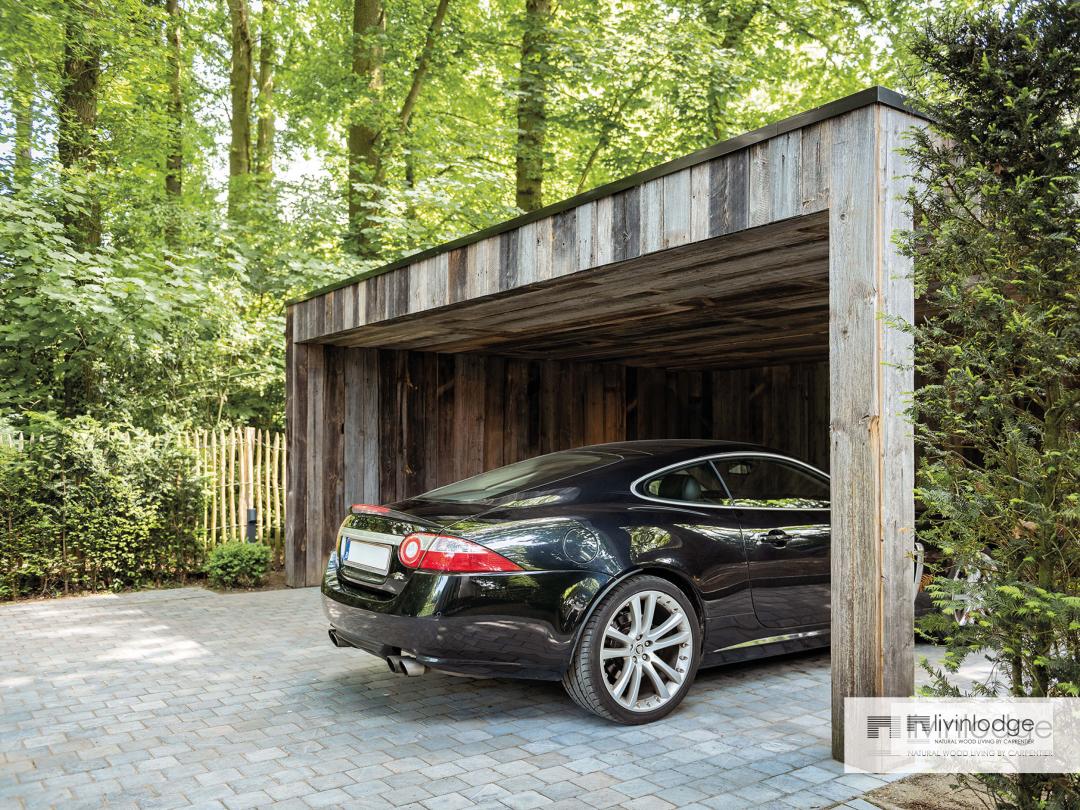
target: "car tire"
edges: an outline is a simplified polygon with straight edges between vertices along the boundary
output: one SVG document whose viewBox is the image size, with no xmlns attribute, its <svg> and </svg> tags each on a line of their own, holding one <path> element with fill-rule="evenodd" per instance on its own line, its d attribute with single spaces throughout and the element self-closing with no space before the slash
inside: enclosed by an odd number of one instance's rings
<svg viewBox="0 0 1080 810">
<path fill-rule="evenodd" d="M 651 575 L 638 575 L 625 580 L 605 596 L 586 621 L 563 682 L 566 691 L 579 706 L 596 715 L 620 724 L 633 725 L 648 723 L 665 717 L 681 703 L 694 680 L 700 662 L 702 630 L 693 603 L 680 589 L 667 580 Z M 666 624 L 672 624 L 672 628 L 660 634 Z M 653 606 L 652 616 L 648 615 L 650 600 Z M 638 622 L 635 627 L 635 601 Z"/>
</svg>

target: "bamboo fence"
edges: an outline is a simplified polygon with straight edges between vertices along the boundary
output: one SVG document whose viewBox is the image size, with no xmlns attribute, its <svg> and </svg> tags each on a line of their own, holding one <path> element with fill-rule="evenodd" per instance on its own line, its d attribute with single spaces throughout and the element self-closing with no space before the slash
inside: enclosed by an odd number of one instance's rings
<svg viewBox="0 0 1080 810">
<path fill-rule="evenodd" d="M 209 495 L 205 504 L 201 528 L 207 549 L 225 542 L 247 539 L 248 509 L 255 509 L 255 539 L 272 547 L 279 559 L 283 553 L 286 480 L 286 455 L 283 434 L 251 428 L 236 428 L 225 430 L 200 430 L 182 434 L 182 440 L 193 452 L 197 460 L 198 470 L 209 483 Z"/>
</svg>

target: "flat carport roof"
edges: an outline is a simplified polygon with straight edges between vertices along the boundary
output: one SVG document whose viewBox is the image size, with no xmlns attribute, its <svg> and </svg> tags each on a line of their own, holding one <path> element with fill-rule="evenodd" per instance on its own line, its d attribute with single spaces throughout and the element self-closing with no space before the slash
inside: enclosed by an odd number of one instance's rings
<svg viewBox="0 0 1080 810">
<path fill-rule="evenodd" d="M 912 643 L 913 452 L 910 428 L 903 418 L 903 395 L 913 388 L 909 337 L 888 324 L 914 315 L 910 262 L 894 249 L 891 234 L 911 221 L 901 199 L 909 181 L 900 147 L 909 128 L 925 125 L 900 96 L 882 88 L 873 88 L 570 200 L 312 293 L 288 306 L 287 406 L 290 456 L 287 544 L 309 547 L 308 559 L 318 559 L 333 536 L 319 513 L 343 509 L 339 471 L 320 481 L 334 452 L 341 453 L 336 422 L 348 421 L 346 406 L 337 411 L 326 392 L 335 388 L 334 366 L 318 356 L 319 346 L 370 347 L 572 360 L 609 360 L 631 365 L 683 368 L 743 367 L 828 358 L 832 483 L 832 608 L 834 753 L 841 753 L 844 696 L 910 695 Z"/>
</svg>

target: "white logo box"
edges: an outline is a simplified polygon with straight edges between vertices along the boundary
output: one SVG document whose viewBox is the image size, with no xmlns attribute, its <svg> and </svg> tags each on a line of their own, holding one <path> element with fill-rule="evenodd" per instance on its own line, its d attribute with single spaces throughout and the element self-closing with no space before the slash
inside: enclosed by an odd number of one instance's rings
<svg viewBox="0 0 1080 810">
<path fill-rule="evenodd" d="M 885 773 L 1080 773 L 1080 698 L 974 698 L 845 698 L 845 768 L 846 772 Z"/>
</svg>

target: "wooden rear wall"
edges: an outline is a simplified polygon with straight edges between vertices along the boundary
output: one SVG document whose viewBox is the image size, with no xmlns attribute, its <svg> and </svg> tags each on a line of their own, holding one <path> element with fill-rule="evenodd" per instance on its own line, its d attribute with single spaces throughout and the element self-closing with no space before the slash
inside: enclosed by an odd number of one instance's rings
<svg viewBox="0 0 1080 810">
<path fill-rule="evenodd" d="M 288 582 L 293 585 L 318 583 L 345 508 L 352 502 L 390 503 L 498 466 L 551 451 L 610 441 L 662 438 L 717 438 L 760 442 L 828 470 L 828 364 L 818 363 L 718 371 L 679 371 L 608 364 L 514 359 L 492 356 L 292 344 L 295 367 L 289 400 L 289 519 L 294 535 L 286 556 Z"/>
</svg>

